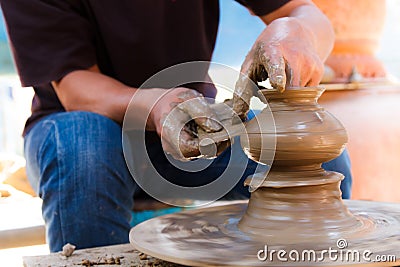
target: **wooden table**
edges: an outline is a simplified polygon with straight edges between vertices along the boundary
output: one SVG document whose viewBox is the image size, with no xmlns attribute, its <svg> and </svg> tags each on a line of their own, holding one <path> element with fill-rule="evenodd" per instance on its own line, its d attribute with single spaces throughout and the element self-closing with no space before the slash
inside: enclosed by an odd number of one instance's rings
<svg viewBox="0 0 400 267">
<path fill-rule="evenodd" d="M 119 245 L 100 247 L 88 249 L 77 250 L 68 258 L 63 256 L 59 253 L 54 253 L 47 255 L 40 256 L 24 257 L 23 262 L 25 267 L 55 267 L 78 266 L 130 266 L 147 266 L 172 267 L 181 266 L 156 259 L 148 256 L 134 249 L 131 244 L 122 244 L 124 245 Z"/>
<path fill-rule="evenodd" d="M 80 250 L 76 250 L 71 257 L 66 258 L 59 253 L 54 253 L 47 255 L 42 255 L 26 257 L 23 257 L 23 262 L 25 267 L 55 267 L 78 266 L 136 266 L 146 266 L 169 267 L 174 267 L 183 266 L 164 261 L 145 255 L 137 250 L 130 244 L 121 244 L 123 245 L 106 246 Z M 217 201 L 205 207 L 210 207 L 238 203 L 242 201 Z M 107 261 L 114 262 L 117 258 L 120 260 L 120 264 L 107 263 Z"/>
</svg>

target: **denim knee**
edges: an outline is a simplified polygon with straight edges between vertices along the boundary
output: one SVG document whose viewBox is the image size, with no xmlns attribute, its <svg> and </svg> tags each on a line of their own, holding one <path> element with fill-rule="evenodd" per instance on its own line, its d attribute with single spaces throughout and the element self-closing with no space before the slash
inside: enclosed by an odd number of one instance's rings
<svg viewBox="0 0 400 267">
<path fill-rule="evenodd" d="M 135 185 L 126 166 L 122 150 L 121 127 L 111 120 L 100 115 L 88 112 L 66 112 L 51 115 L 43 119 L 27 134 L 25 141 L 28 175 L 39 195 L 43 200 L 43 216 L 46 222 L 48 242 L 52 251 L 58 251 L 67 242 L 74 243 L 80 248 L 113 244 L 128 242 L 130 211 L 133 204 L 133 193 L 135 189 Z"/>
</svg>

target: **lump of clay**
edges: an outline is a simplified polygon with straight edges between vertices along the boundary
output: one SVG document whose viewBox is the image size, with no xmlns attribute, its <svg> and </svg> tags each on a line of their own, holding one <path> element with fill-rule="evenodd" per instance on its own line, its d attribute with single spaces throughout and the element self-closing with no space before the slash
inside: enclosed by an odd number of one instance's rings
<svg viewBox="0 0 400 267">
<path fill-rule="evenodd" d="M 76 248 L 77 247 L 69 243 L 67 243 L 67 244 L 63 246 L 61 254 L 62 256 L 69 257 L 72 255 Z"/>
</svg>

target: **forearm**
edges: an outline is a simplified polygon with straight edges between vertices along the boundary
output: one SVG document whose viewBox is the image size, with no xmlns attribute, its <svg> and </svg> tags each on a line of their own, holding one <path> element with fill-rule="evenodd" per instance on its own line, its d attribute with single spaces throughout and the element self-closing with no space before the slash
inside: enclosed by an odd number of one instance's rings
<svg viewBox="0 0 400 267">
<path fill-rule="evenodd" d="M 329 20 L 315 5 L 311 0 L 293 0 L 279 9 L 272 13 L 261 17 L 261 18 L 267 25 L 280 18 L 288 17 L 297 19 L 298 23 L 306 29 L 307 29 L 313 39 L 314 47 L 323 62 L 329 55 L 333 47 L 334 39 L 335 38 L 332 26 Z"/>
<path fill-rule="evenodd" d="M 83 70 L 71 72 L 58 82 L 53 82 L 53 86 L 62 104 L 67 111 L 87 111 L 97 113 L 105 116 L 119 123 L 123 121 L 124 114 L 134 93 L 139 89 L 129 87 L 114 79 L 100 73 L 96 67 L 94 67 L 89 70 Z"/>
</svg>

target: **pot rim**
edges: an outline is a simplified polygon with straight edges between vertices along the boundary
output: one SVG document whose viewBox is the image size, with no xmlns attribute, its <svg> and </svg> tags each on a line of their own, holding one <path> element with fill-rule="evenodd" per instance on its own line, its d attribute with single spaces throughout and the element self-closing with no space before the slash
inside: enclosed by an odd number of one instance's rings
<svg viewBox="0 0 400 267">
<path fill-rule="evenodd" d="M 258 92 L 260 99 L 270 100 L 275 99 L 291 99 L 295 98 L 310 99 L 318 99 L 322 94 L 325 90 L 326 89 L 322 86 L 303 87 L 299 86 L 295 86 L 291 87 L 288 87 L 282 92 L 274 88 L 270 89 L 260 89 Z"/>
</svg>

